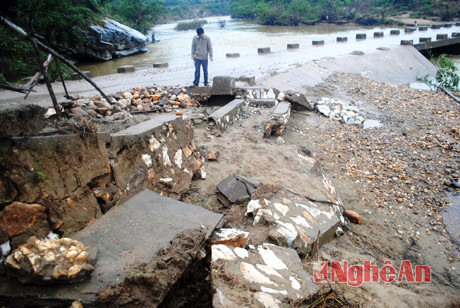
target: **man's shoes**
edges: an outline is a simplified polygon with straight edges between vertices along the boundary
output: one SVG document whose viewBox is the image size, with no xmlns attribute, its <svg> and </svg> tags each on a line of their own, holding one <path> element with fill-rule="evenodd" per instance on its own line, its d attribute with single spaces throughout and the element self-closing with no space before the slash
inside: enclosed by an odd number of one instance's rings
<svg viewBox="0 0 460 308">
<path fill-rule="evenodd" d="M 198 84 L 192 84 L 191 88 L 192 87 L 198 87 Z"/>
<path fill-rule="evenodd" d="M 204 86 L 209 86 L 209 83 L 205 83 Z"/>
</svg>

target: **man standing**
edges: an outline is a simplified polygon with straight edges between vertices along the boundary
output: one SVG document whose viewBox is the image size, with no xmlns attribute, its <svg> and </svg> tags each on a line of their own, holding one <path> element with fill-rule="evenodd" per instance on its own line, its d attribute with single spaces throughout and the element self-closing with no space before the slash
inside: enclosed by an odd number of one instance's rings
<svg viewBox="0 0 460 308">
<path fill-rule="evenodd" d="M 201 27 L 196 29 L 197 35 L 193 38 L 192 45 L 192 49 L 191 51 L 192 59 L 195 63 L 195 78 L 193 84 L 194 86 L 198 86 L 200 77 L 200 66 L 204 67 L 203 68 L 204 82 L 205 87 L 209 85 L 208 80 L 208 54 L 210 60 L 213 61 L 213 53 L 211 41 L 209 37 L 204 34 L 204 31 Z"/>
</svg>

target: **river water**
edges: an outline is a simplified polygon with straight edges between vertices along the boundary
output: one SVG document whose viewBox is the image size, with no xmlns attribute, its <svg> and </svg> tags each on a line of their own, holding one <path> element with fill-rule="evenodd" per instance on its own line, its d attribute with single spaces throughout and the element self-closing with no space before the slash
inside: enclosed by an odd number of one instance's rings
<svg viewBox="0 0 460 308">
<path fill-rule="evenodd" d="M 379 47 L 393 48 L 400 45 L 401 40 L 414 40 L 414 43 L 418 43 L 420 37 L 430 37 L 435 40 L 437 34 L 445 33 L 450 35 L 454 32 L 460 32 L 460 27 L 456 26 L 435 30 L 430 28 L 426 31 L 418 31 L 411 33 L 405 33 L 404 28 L 390 27 L 368 27 L 352 25 L 324 25 L 287 27 L 275 26 L 261 26 L 249 21 L 235 20 L 227 16 L 205 18 L 209 23 L 204 25 L 205 32 L 212 40 L 215 60 L 213 64 L 228 68 L 234 67 L 243 68 L 247 67 L 250 75 L 250 68 L 260 67 L 275 63 L 277 68 L 287 67 L 308 62 L 315 59 L 344 55 L 356 50 L 367 52 L 372 51 Z M 117 67 L 124 65 L 134 65 L 137 69 L 151 67 L 153 63 L 159 63 L 168 62 L 171 70 L 179 70 L 193 66 L 190 56 L 191 42 L 196 30 L 182 31 L 173 30 L 177 23 L 157 25 L 154 29 L 156 38 L 159 42 L 148 45 L 148 52 L 128 57 L 116 59 L 110 61 L 78 65 L 83 70 L 90 70 L 94 76 L 113 74 L 117 72 Z M 271 47 L 271 57 L 257 55 L 257 51 L 258 47 Z M 287 52 L 287 43 L 299 43 L 301 48 Z M 356 40 L 356 33 L 365 33 L 368 38 L 364 40 Z M 324 46 L 312 46 L 312 40 L 324 40 Z M 344 36 L 348 37 L 348 41 L 344 43 L 337 43 L 335 38 Z M 239 53 L 241 58 L 226 58 L 226 53 Z M 401 29 L 401 35 L 390 35 L 390 29 Z M 374 38 L 374 33 L 380 31 L 384 32 L 384 38 Z M 225 20 L 226 24 L 224 28 L 220 27 L 219 21 Z M 460 70 L 460 58 L 456 57 L 455 61 Z"/>
</svg>

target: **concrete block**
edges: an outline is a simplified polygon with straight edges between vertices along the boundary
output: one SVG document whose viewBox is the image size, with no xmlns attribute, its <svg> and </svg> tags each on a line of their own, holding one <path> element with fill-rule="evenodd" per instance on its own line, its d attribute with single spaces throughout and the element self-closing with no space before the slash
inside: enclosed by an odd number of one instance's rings
<svg viewBox="0 0 460 308">
<path fill-rule="evenodd" d="M 401 40 L 401 45 L 413 45 L 413 40 Z"/>
<path fill-rule="evenodd" d="M 367 35 L 366 37 L 366 34 L 361 34 L 363 33 L 359 34 L 356 34 L 356 39 L 361 40 L 366 39 Z"/>
<path fill-rule="evenodd" d="M 337 42 L 347 42 L 348 38 L 346 37 L 337 37 Z"/>
<path fill-rule="evenodd" d="M 453 32 L 451 36 L 453 37 L 451 38 L 459 38 L 460 36 L 460 32 Z"/>
<path fill-rule="evenodd" d="M 281 190 L 266 201 L 262 199 L 253 199 L 248 203 L 247 208 L 246 215 L 253 218 L 253 225 L 263 225 L 268 226 L 267 239 L 259 239 L 265 242 L 269 241 L 277 245 L 292 248 L 294 248 L 301 257 L 307 256 L 312 252 L 317 240 L 319 240 L 319 246 L 333 238 L 340 223 L 345 221 L 339 206 L 313 202 L 302 196 L 286 190 Z"/>
<path fill-rule="evenodd" d="M 377 38 L 384 37 L 384 32 L 374 32 L 374 38 Z"/>
<path fill-rule="evenodd" d="M 405 32 L 408 33 L 415 32 L 416 30 L 416 28 L 414 27 L 407 27 L 406 29 L 405 27 Z"/>
<path fill-rule="evenodd" d="M 73 72 L 72 74 L 71 72 L 71 80 L 80 80 L 84 78 L 79 74 L 77 72 Z M 93 77 L 91 72 L 89 71 L 83 71 L 83 73 L 86 77 L 91 78 Z"/>
<path fill-rule="evenodd" d="M 270 47 L 264 47 L 262 48 L 258 48 L 258 53 L 261 54 L 266 54 L 270 53 Z"/>
<path fill-rule="evenodd" d="M 390 33 L 390 35 L 399 35 L 400 34 L 400 30 L 391 30 Z"/>
<path fill-rule="evenodd" d="M 435 29 L 441 29 L 442 25 L 440 24 L 434 24 L 430 26 L 432 27 L 430 28 Z"/>
<path fill-rule="evenodd" d="M 188 91 L 192 98 L 197 100 L 201 102 L 204 102 L 210 98 L 212 94 L 212 88 L 210 87 L 192 87 L 188 89 Z"/>
<path fill-rule="evenodd" d="M 450 23 L 446 23 L 442 25 L 442 27 L 447 28 L 451 28 L 452 26 L 452 24 Z"/>
<path fill-rule="evenodd" d="M 87 247 L 94 247 L 97 252 L 97 261 L 94 265 L 95 269 L 89 281 L 71 285 L 57 285 L 52 287 L 21 285 L 13 280 L 9 280 L 4 276 L 0 276 L 0 293 L 3 298 L 14 297 L 16 305 L 21 306 L 21 300 L 32 302 L 38 306 L 69 306 L 74 301 L 78 300 L 85 306 L 101 306 L 98 295 L 107 288 L 121 284 L 134 272 L 141 272 L 143 265 L 147 264 L 164 248 L 168 248 L 177 236 L 183 232 L 190 234 L 191 230 L 202 230 L 202 239 L 196 238 L 197 241 L 208 238 L 221 221 L 222 215 L 208 211 L 201 207 L 185 203 L 165 197 L 148 190 L 143 190 L 135 196 L 113 208 L 103 216 L 95 221 L 84 229 L 74 234 L 72 238 L 81 242 Z M 167 293 L 169 289 L 191 263 L 193 259 L 184 259 L 182 265 L 175 265 L 167 262 L 167 269 L 171 283 L 155 286 L 158 296 L 147 305 L 158 305 Z M 118 306 L 111 302 L 107 302 L 102 306 Z M 159 273 L 163 270 L 156 268 Z M 145 302 L 140 306 L 146 306 Z"/>
<path fill-rule="evenodd" d="M 301 46 L 297 43 L 291 43 L 287 44 L 287 49 L 297 49 Z"/>
<path fill-rule="evenodd" d="M 132 65 L 123 65 L 125 66 L 121 66 L 117 68 L 117 72 L 120 73 L 126 73 L 135 72 L 135 67 Z"/>
<path fill-rule="evenodd" d="M 257 83 L 255 81 L 255 77 L 253 76 L 250 77 L 246 76 L 241 76 L 236 79 L 237 81 L 244 82 L 251 86 L 253 86 Z"/>
<path fill-rule="evenodd" d="M 437 40 L 444 40 L 448 39 L 448 34 L 437 34 L 436 39 Z"/>
<path fill-rule="evenodd" d="M 153 66 L 153 68 L 168 68 L 169 66 L 169 64 L 167 63 L 154 63 Z"/>
<path fill-rule="evenodd" d="M 420 37 L 419 40 L 420 44 L 421 43 L 431 42 L 431 37 Z"/>
<path fill-rule="evenodd" d="M 312 45 L 318 46 L 320 45 L 324 45 L 324 40 L 313 40 L 312 43 Z"/>
<path fill-rule="evenodd" d="M 313 277 L 303 269 L 301 260 L 294 250 L 269 244 L 264 244 L 257 247 L 247 249 L 221 245 L 212 245 L 211 250 L 211 275 L 212 287 L 215 293 L 212 304 L 214 308 L 241 307 L 269 307 L 274 308 L 285 307 L 288 302 L 294 303 L 299 299 L 303 299 L 318 292 L 319 288 L 313 281 Z M 231 283 L 227 279 L 232 276 Z"/>
<path fill-rule="evenodd" d="M 291 104 L 286 102 L 280 102 L 275 108 L 271 117 L 265 127 L 264 137 L 268 139 L 271 135 L 280 136 L 283 134 L 287 126 L 290 116 Z"/>
<path fill-rule="evenodd" d="M 235 99 L 223 107 L 219 109 L 212 113 L 209 117 L 209 121 L 213 121 L 216 124 L 217 128 L 223 131 L 225 130 L 237 120 L 239 119 L 241 106 L 244 104 L 244 100 L 240 99 Z"/>
<path fill-rule="evenodd" d="M 240 57 L 240 54 L 238 53 L 226 53 L 226 57 L 229 58 L 236 58 Z"/>
<path fill-rule="evenodd" d="M 420 26 L 419 29 L 419 31 L 427 31 L 428 30 L 428 26 Z"/>
<path fill-rule="evenodd" d="M 460 22 L 456 22 L 455 24 L 456 26 L 460 26 Z"/>
<path fill-rule="evenodd" d="M 276 100 L 274 99 L 250 99 L 249 102 L 249 106 L 254 107 L 272 108 L 273 107 L 276 105 Z"/>
<path fill-rule="evenodd" d="M 234 95 L 235 91 L 235 83 L 236 79 L 232 77 L 226 76 L 217 76 L 213 78 L 213 82 L 212 89 L 211 91 L 212 95 Z"/>
</svg>

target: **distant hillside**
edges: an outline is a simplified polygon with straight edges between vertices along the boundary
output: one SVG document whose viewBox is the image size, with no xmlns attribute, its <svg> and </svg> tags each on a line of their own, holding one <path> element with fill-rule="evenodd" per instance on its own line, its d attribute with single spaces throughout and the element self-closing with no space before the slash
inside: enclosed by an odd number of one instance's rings
<svg viewBox="0 0 460 308">
<path fill-rule="evenodd" d="M 356 22 L 360 24 L 367 25 L 391 23 L 391 16 L 411 12 L 411 17 L 416 18 L 431 18 L 435 17 L 441 20 L 449 21 L 455 19 L 460 19 L 460 1 L 456 0 L 452 1 L 424 0 L 353 0 L 355 1 L 344 0 L 340 1 L 336 0 L 230 0 L 229 6 L 232 17 L 247 19 L 255 19 L 259 24 L 274 25 L 288 25 L 311 24 L 318 22 L 338 23 L 349 22 Z"/>
<path fill-rule="evenodd" d="M 230 15 L 229 4 L 230 0 L 167 0 L 163 2 L 163 3 L 168 13 L 168 16 L 164 16 L 164 20 L 161 21 L 171 20 L 175 20 L 190 19 L 207 17 L 211 16 L 226 15 Z"/>
</svg>

